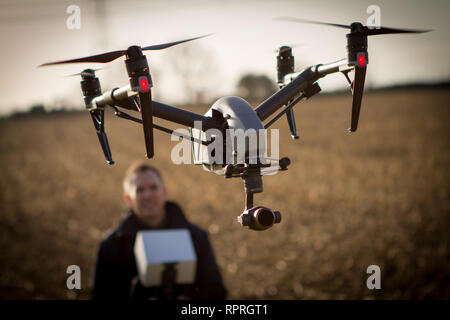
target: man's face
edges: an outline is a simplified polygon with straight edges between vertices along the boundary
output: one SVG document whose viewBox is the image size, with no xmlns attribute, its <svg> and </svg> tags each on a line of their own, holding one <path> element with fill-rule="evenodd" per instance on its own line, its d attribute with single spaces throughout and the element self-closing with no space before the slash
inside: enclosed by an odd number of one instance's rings
<svg viewBox="0 0 450 320">
<path fill-rule="evenodd" d="M 146 171 L 134 173 L 130 180 L 130 185 L 128 191 L 125 191 L 125 200 L 128 204 L 140 218 L 149 221 L 149 220 L 160 221 L 163 217 L 165 212 L 166 192 L 165 188 L 161 180 L 155 172 L 148 170 L 144 170 Z"/>
</svg>

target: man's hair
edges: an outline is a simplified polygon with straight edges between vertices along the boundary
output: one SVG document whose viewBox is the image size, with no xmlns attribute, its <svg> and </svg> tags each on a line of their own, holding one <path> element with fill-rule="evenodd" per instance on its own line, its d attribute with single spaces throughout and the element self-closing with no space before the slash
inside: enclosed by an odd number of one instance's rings
<svg viewBox="0 0 450 320">
<path fill-rule="evenodd" d="M 141 173 L 147 171 L 151 171 L 157 175 L 162 183 L 164 183 L 160 171 L 158 170 L 154 167 L 144 162 L 140 161 L 132 164 L 127 170 L 124 177 L 123 184 L 124 192 L 127 193 L 129 189 L 133 175 L 137 173 Z"/>
</svg>

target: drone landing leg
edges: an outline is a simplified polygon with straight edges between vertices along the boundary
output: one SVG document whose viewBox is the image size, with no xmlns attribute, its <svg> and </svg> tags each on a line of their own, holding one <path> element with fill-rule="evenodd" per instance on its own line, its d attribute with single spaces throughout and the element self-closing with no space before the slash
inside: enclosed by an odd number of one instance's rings
<svg viewBox="0 0 450 320">
<path fill-rule="evenodd" d="M 365 80 L 366 71 L 367 67 L 355 67 L 355 75 L 352 88 L 353 88 L 352 114 L 350 131 L 353 132 L 357 130 L 358 123 L 363 93 Z"/>
<path fill-rule="evenodd" d="M 142 117 L 144 134 L 147 154 L 146 155 L 147 158 L 152 158 L 154 154 L 153 135 L 153 112 L 151 95 L 151 91 L 146 92 L 140 92 L 139 94 L 140 102 Z"/>
<path fill-rule="evenodd" d="M 95 110 L 97 111 L 91 111 L 90 114 L 92 118 L 100 144 L 102 148 L 107 163 L 112 165 L 114 162 L 112 158 L 111 152 L 108 141 L 107 136 L 104 130 L 104 110 L 98 111 L 100 110 Z"/>
<path fill-rule="evenodd" d="M 297 132 L 295 120 L 294 111 L 291 107 L 286 113 L 287 119 L 289 126 L 291 134 L 291 137 L 294 139 L 299 139 Z"/>
</svg>

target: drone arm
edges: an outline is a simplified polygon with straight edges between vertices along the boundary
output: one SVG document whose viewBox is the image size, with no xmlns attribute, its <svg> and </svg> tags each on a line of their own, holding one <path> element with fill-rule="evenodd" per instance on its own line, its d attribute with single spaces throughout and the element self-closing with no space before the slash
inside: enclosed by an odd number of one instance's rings
<svg viewBox="0 0 450 320">
<path fill-rule="evenodd" d="M 293 81 L 289 83 L 258 106 L 255 110 L 259 118 L 263 121 L 265 120 L 278 110 L 280 108 L 285 105 L 290 101 L 294 99 L 300 93 L 304 91 L 311 85 L 319 78 L 314 71 L 314 66 L 306 69 L 297 76 Z"/>
<path fill-rule="evenodd" d="M 316 66 L 316 74 L 321 77 L 323 77 L 329 74 L 340 72 L 348 71 L 353 69 L 353 66 L 348 65 L 348 63 L 347 59 L 342 59 L 340 60 L 326 64 L 320 64 Z"/>
<path fill-rule="evenodd" d="M 130 85 L 128 85 L 121 88 L 116 88 L 106 92 L 92 100 L 90 109 L 95 109 L 99 108 L 104 107 L 107 105 L 115 104 L 116 101 L 118 101 L 130 98 L 137 96 L 138 92 L 132 91 L 130 87 Z"/>
<path fill-rule="evenodd" d="M 115 100 L 114 103 L 108 104 L 110 106 L 114 106 L 129 110 L 138 111 L 139 111 L 136 106 L 134 99 L 124 99 L 122 100 Z"/>
<path fill-rule="evenodd" d="M 191 127 L 194 127 L 194 121 L 202 121 L 202 130 L 207 130 L 213 128 L 221 129 L 223 123 L 215 118 L 208 117 L 172 106 L 155 101 L 152 101 L 153 111 L 153 116 L 179 124 Z M 121 88 L 116 88 L 106 92 L 100 96 L 97 97 L 92 100 L 89 110 L 101 109 L 108 105 L 113 105 L 130 110 L 139 111 L 134 101 L 137 97 L 138 93 L 131 90 L 130 85 L 128 85 Z"/>
<path fill-rule="evenodd" d="M 262 122 L 269 117 L 284 105 L 295 98 L 298 94 L 306 91 L 320 78 L 333 73 L 342 72 L 353 69 L 355 67 L 348 65 L 347 59 L 342 59 L 335 62 L 324 64 L 320 64 L 307 68 L 303 72 L 292 73 L 285 75 L 284 79 L 285 86 L 258 106 L 255 110 Z"/>
<path fill-rule="evenodd" d="M 219 129 L 222 127 L 223 123 L 215 118 L 210 117 L 206 117 L 202 115 L 179 108 L 158 102 L 159 101 L 152 100 L 153 110 L 153 116 L 162 119 L 170 121 L 181 125 L 190 127 L 194 127 L 195 121 L 199 121 L 202 122 L 202 130 L 205 131 L 212 128 Z M 138 111 L 134 103 L 132 98 L 127 98 L 129 99 L 117 100 L 110 104 L 116 106 L 129 110 Z"/>
<path fill-rule="evenodd" d="M 322 77 L 332 73 L 348 71 L 353 69 L 353 67 L 348 65 L 347 59 L 343 59 L 327 64 L 319 64 L 311 68 L 315 69 L 315 73 L 320 77 Z M 301 74 L 301 72 L 298 72 L 294 73 L 290 73 L 286 75 L 283 79 L 283 84 L 287 84 L 289 83 L 296 78 Z"/>
<path fill-rule="evenodd" d="M 221 129 L 225 123 L 213 117 L 208 117 L 186 110 L 165 104 L 153 100 L 153 113 L 156 117 L 189 127 L 194 127 L 196 121 L 200 121 L 202 124 L 202 131 L 205 131 L 209 129 Z"/>
<path fill-rule="evenodd" d="M 195 142 L 208 146 L 212 141 L 211 142 L 207 142 L 179 132 L 174 130 L 163 127 L 153 123 L 153 127 L 156 129 L 166 133 L 175 135 L 192 141 Z M 112 106 L 115 110 L 115 115 L 121 118 L 129 120 L 138 123 L 143 124 L 142 119 L 137 118 L 130 115 L 124 112 L 119 111 L 116 107 Z"/>
</svg>

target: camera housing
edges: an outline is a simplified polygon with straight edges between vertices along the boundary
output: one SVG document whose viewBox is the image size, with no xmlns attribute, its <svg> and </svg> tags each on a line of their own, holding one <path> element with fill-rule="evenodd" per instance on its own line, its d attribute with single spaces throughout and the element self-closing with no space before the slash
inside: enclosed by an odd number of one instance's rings
<svg viewBox="0 0 450 320">
<path fill-rule="evenodd" d="M 269 208 L 261 206 L 257 206 L 246 210 L 237 218 L 238 222 L 243 226 L 249 227 L 249 229 L 254 230 L 260 231 L 265 230 L 271 227 L 276 223 L 281 223 L 281 214 L 279 211 L 275 211 Z"/>
</svg>

